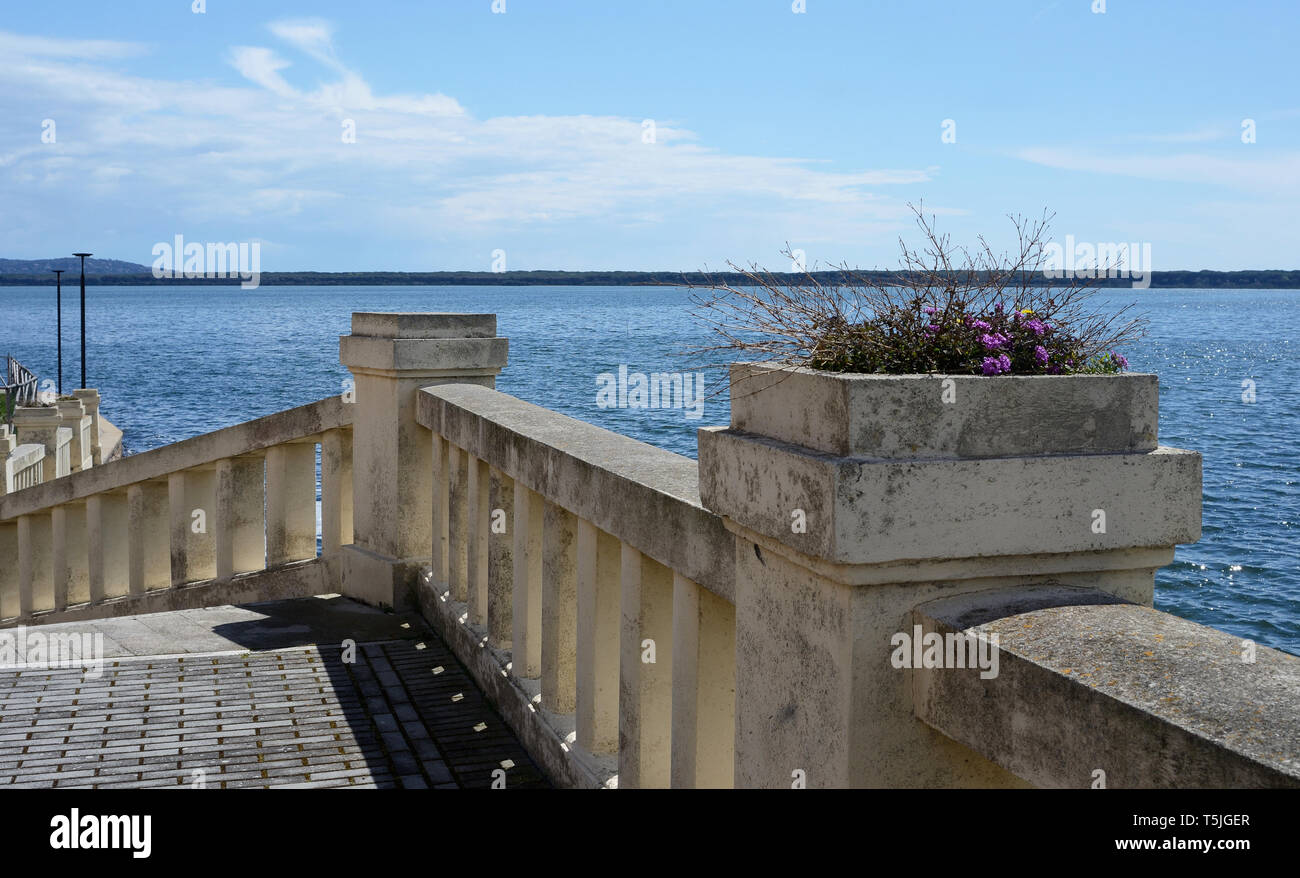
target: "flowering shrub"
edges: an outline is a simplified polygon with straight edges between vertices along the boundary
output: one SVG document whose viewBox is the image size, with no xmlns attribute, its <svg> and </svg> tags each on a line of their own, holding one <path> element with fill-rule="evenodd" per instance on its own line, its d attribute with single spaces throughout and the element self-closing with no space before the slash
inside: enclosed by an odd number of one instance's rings
<svg viewBox="0 0 1300 878">
<path fill-rule="evenodd" d="M 989 310 L 974 312 L 951 304 L 920 304 L 926 300 L 918 298 L 916 306 L 895 308 L 857 325 L 826 325 L 821 341 L 806 362 L 811 368 L 839 372 L 981 374 L 986 376 L 1123 372 L 1128 366 L 1126 358 L 1113 351 L 1089 354 L 1086 343 L 1057 322 L 1039 318 L 1031 308 L 1011 310 L 998 301 Z"/>
<path fill-rule="evenodd" d="M 730 264 L 747 279 L 745 285 L 705 284 L 708 295 L 693 295 L 697 318 L 712 328 L 721 342 L 701 349 L 836 372 L 901 374 L 1050 375 L 1122 372 L 1128 361 L 1114 349 L 1140 338 L 1143 320 L 1125 316 L 1130 305 L 1109 312 L 1091 306 L 1091 279 L 1072 278 L 1057 287 L 1044 282 L 1045 242 L 1049 217 L 1033 222 L 1013 217 L 1019 240 L 1018 253 L 996 257 L 982 238 L 974 251 L 953 246 L 916 207 L 917 220 L 926 242 L 919 251 L 902 245 L 902 268 L 894 273 L 864 273 L 841 266 L 836 283 L 807 271 L 803 277 L 778 276 L 752 265 L 748 270 Z"/>
</svg>

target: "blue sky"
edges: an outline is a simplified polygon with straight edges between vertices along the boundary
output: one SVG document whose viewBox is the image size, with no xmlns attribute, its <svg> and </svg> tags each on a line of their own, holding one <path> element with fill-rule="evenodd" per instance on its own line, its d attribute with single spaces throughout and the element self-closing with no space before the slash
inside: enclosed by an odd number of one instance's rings
<svg viewBox="0 0 1300 878">
<path fill-rule="evenodd" d="M 505 14 L 492 13 L 492 0 L 264 2 L 209 0 L 202 15 L 186 0 L 8 5 L 0 22 L 0 257 L 47 258 L 80 249 L 148 265 L 158 241 L 261 242 L 261 270 L 488 270 L 497 249 L 510 269 L 695 269 L 753 262 L 784 271 L 786 242 L 815 262 L 894 267 L 899 236 L 916 241 L 907 204 L 922 201 L 959 244 L 984 234 L 997 249 L 1011 245 L 1009 215 L 1055 211 L 1054 235 L 1084 242 L 1149 242 L 1155 269 L 1300 268 L 1300 98 L 1294 46 L 1300 3 L 1107 0 L 1099 15 L 1092 0 L 965 2 L 806 0 L 806 12 L 794 13 L 790 0 L 505 0 Z M 1254 120 L 1255 143 L 1243 143 L 1243 120 Z M 943 142 L 944 119 L 954 122 L 955 142 Z M 346 121 L 355 124 L 355 143 L 342 139 Z M 653 121 L 654 143 L 643 143 L 646 119 Z"/>
</svg>

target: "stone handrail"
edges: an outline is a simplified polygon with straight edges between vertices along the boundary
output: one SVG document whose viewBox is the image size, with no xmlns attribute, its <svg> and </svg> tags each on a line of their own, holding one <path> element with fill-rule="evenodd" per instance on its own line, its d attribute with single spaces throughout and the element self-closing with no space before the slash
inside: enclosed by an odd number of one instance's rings
<svg viewBox="0 0 1300 878">
<path fill-rule="evenodd" d="M 919 605 L 912 620 L 925 632 L 997 641 L 998 674 L 985 680 L 979 668 L 912 669 L 914 701 L 918 718 L 1038 787 L 1103 787 L 1300 788 L 1300 710 L 1295 703 L 1300 687 L 1300 658 L 1089 588 L 1043 587 L 962 595 Z"/>
<path fill-rule="evenodd" d="M 734 564 L 730 553 L 717 550 L 729 537 L 719 517 L 701 506 L 697 461 L 478 385 L 445 385 L 421 391 L 417 420 L 456 447 L 622 541 L 659 563 L 685 575 L 729 602 L 734 599 Z"/>
<path fill-rule="evenodd" d="M 14 437 L 6 432 L 8 427 L 0 427 L 0 465 L 3 469 L 0 473 L 0 497 L 38 484 L 43 480 L 46 452 L 44 445 L 31 443 L 23 445 L 15 445 Z"/>
<path fill-rule="evenodd" d="M 329 578 L 317 562 L 316 443 L 321 444 L 322 562 L 328 562 L 351 537 L 351 406 L 334 397 L 29 486 L 0 498 L 0 619 L 24 624 L 163 610 L 212 603 L 326 592 Z M 196 592 L 186 585 L 221 585 Z M 81 439 L 91 441 L 84 422 Z"/>
</svg>

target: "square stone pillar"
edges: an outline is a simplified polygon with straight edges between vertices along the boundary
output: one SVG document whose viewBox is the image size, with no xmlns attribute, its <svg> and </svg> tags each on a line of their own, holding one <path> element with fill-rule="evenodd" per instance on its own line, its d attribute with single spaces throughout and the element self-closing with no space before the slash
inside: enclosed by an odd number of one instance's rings
<svg viewBox="0 0 1300 878">
<path fill-rule="evenodd" d="M 397 608 L 416 605 L 415 590 L 421 568 L 430 564 L 433 506 L 432 433 L 416 421 L 418 389 L 437 384 L 468 383 L 494 387 L 496 376 L 506 364 L 508 341 L 496 336 L 496 316 L 488 314 L 388 313 L 353 313 L 352 334 L 340 337 L 340 360 L 353 374 L 353 545 L 344 547 L 341 575 L 343 593 L 364 602 Z"/>
<path fill-rule="evenodd" d="M 91 454 L 94 466 L 102 465 L 102 458 L 100 432 L 100 396 L 97 389 L 89 388 L 75 389 L 72 394 L 83 403 L 85 413 L 91 420 Z"/>
<path fill-rule="evenodd" d="M 735 535 L 735 786 L 740 787 L 961 787 L 1022 785 L 1019 779 L 915 718 L 910 666 L 897 658 L 899 640 L 912 635 L 911 611 L 923 601 L 964 593 L 1056 583 L 1100 589 L 1149 606 L 1155 570 L 1173 560 L 1174 546 L 1200 537 L 1201 465 L 1199 453 L 1157 446 L 1157 387 L 1155 375 L 1038 376 L 1032 377 L 842 375 L 739 365 L 732 370 L 732 425 L 699 431 L 700 498 Z"/>
<path fill-rule="evenodd" d="M 60 398 L 56 404 L 64 426 L 71 430 L 70 460 L 72 473 L 93 467 L 92 440 L 92 419 L 86 414 L 83 402 L 77 398 Z"/>
<path fill-rule="evenodd" d="M 59 409 L 54 406 L 16 407 L 13 417 L 13 428 L 19 445 L 34 444 L 44 446 L 46 450 L 43 481 L 49 481 L 62 475 L 59 464 L 60 450 L 67 447 L 71 439 L 71 430 L 64 426 Z"/>
</svg>

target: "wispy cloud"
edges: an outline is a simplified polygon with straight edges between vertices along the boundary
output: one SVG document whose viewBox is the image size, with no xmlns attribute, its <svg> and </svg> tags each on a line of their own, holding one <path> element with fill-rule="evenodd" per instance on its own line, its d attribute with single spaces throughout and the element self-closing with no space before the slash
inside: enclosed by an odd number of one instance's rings
<svg viewBox="0 0 1300 878">
<path fill-rule="evenodd" d="M 1144 134 L 1134 135 L 1131 139 L 1136 141 L 1158 143 L 1192 143 L 1207 142 L 1226 139 L 1240 132 L 1219 127 L 1207 126 L 1196 130 L 1168 133 Z"/>
<path fill-rule="evenodd" d="M 671 120 L 657 120 L 649 144 L 640 118 L 577 115 L 476 118 L 454 98 L 435 91 L 415 94 L 379 94 L 339 57 L 330 22 L 310 19 L 273 21 L 267 28 L 281 46 L 230 46 L 224 59 L 247 83 L 234 86 L 136 76 L 90 62 L 133 55 L 142 48 L 122 43 L 54 40 L 0 32 L 0 46 L 10 57 L 0 68 L 0 92 L 19 93 L 61 124 L 58 146 L 22 148 L 0 155 L 12 178 L 39 188 L 60 185 L 70 160 L 108 168 L 97 185 L 115 190 L 119 211 L 157 212 L 160 204 L 184 218 L 274 221 L 294 216 L 300 234 L 311 234 L 311 224 L 336 227 L 347 222 L 367 231 L 415 240 L 489 226 L 518 229 L 574 221 L 635 225 L 748 215 L 757 229 L 768 223 L 774 246 L 793 234 L 803 240 L 854 235 L 892 237 L 909 217 L 897 188 L 928 182 L 936 168 L 832 170 L 816 159 L 731 154 L 701 143 L 692 131 Z M 355 143 L 343 141 L 344 126 L 355 126 Z M 321 65 L 297 68 L 294 57 Z"/>
<path fill-rule="evenodd" d="M 14 34 L 0 31 L 0 57 L 53 58 L 87 60 L 97 60 L 127 58 L 145 53 L 148 49 L 144 44 L 118 41 L 64 39 Z"/>
<path fill-rule="evenodd" d="M 1255 145 L 1242 145 L 1243 155 L 1239 157 L 1186 153 L 1170 155 L 1101 155 L 1051 147 L 1026 148 L 1014 153 L 1020 159 L 1051 168 L 1155 180 L 1217 185 L 1266 192 L 1300 187 L 1300 152 L 1263 152 Z"/>
</svg>

